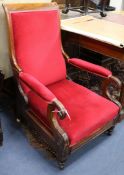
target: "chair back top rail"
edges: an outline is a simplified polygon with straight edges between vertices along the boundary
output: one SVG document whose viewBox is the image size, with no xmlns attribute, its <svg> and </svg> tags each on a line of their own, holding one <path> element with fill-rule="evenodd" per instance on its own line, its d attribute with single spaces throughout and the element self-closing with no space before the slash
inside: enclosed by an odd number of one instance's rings
<svg viewBox="0 0 124 175">
<path fill-rule="evenodd" d="M 23 11 L 29 10 L 33 10 L 38 9 L 49 8 L 47 9 L 51 8 L 50 9 L 53 7 L 57 7 L 57 3 L 56 2 L 52 2 L 50 3 L 13 3 L 9 4 L 5 3 L 3 5 L 4 9 L 8 11 L 20 11 L 25 10 Z"/>
</svg>

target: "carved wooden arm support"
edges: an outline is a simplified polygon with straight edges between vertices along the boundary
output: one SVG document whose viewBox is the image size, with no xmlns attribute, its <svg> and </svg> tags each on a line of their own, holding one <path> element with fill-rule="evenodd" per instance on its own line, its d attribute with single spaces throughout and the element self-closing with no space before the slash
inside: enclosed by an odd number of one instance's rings
<svg viewBox="0 0 124 175">
<path fill-rule="evenodd" d="M 60 119 L 64 119 L 66 117 L 67 113 L 67 111 L 61 102 L 57 99 L 57 98 L 53 100 L 53 105 L 56 109 L 57 107 L 58 112 L 57 112 L 60 118 Z"/>
<path fill-rule="evenodd" d="M 55 115 L 55 110 L 58 109 L 58 112 L 57 113 L 60 118 L 60 119 L 64 119 L 66 115 L 66 110 L 62 104 L 61 102 L 56 99 L 53 101 L 54 102 L 48 105 L 47 114 L 50 121 L 52 128 L 53 126 L 53 131 L 55 136 L 57 139 L 59 143 L 57 144 L 63 144 L 64 146 L 68 146 L 69 144 L 69 139 L 67 133 L 63 130 L 59 124 L 57 119 Z"/>
<path fill-rule="evenodd" d="M 122 106 L 120 102 L 118 101 L 120 101 L 120 97 L 122 88 L 122 84 L 120 80 L 117 78 L 113 76 L 109 77 L 108 79 L 104 79 L 103 83 L 102 84 L 103 96 L 107 98 L 112 101 L 119 106 L 119 107 L 121 111 Z M 110 91 L 110 86 L 112 86 L 113 87 L 114 85 L 114 89 L 115 87 L 118 93 L 116 94 L 112 94 Z"/>
</svg>

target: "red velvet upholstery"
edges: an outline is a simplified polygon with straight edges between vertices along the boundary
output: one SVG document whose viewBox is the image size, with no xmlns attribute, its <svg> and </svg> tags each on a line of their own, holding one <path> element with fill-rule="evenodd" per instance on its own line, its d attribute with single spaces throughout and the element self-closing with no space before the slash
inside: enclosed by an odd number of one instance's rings
<svg viewBox="0 0 124 175">
<path fill-rule="evenodd" d="M 80 59 L 74 58 L 70 59 L 69 58 L 68 62 L 73 65 L 74 65 L 79 68 L 85 70 L 86 70 L 90 72 L 98 75 L 102 77 L 110 77 L 112 74 L 113 73 L 109 70 L 105 68 L 91 63 Z"/>
<path fill-rule="evenodd" d="M 55 95 L 64 105 L 68 112 L 71 118 L 71 120 L 67 117 L 63 120 L 58 120 L 63 129 L 66 131 L 70 139 L 71 146 L 75 145 L 77 143 L 84 138 L 88 137 L 90 135 L 96 130 L 104 125 L 108 122 L 112 120 L 118 114 L 119 108 L 115 104 L 104 98 L 91 91 L 86 88 L 79 85 L 71 81 L 67 80 L 64 80 L 57 82 L 48 86 L 48 87 Z M 42 101 L 37 95 L 32 92 L 30 92 L 28 96 L 30 105 L 33 109 L 40 116 L 38 117 L 42 116 L 41 120 L 43 119 L 47 121 L 48 123 L 48 119 L 46 119 L 46 110 L 47 104 Z"/>
<path fill-rule="evenodd" d="M 51 102 L 56 98 L 54 94 L 45 86 L 35 78 L 31 75 L 30 74 L 21 72 L 19 75 L 19 76 L 22 81 L 23 82 L 32 90 L 42 98 L 47 101 L 50 102 Z"/>
<path fill-rule="evenodd" d="M 28 87 L 27 95 L 28 97 L 29 107 L 33 109 L 37 114 L 40 120 L 46 122 L 47 125 L 49 125 L 49 121 L 47 117 L 47 101 L 52 101 L 56 96 L 60 100 L 67 110 L 70 116 L 71 120 L 67 117 L 63 120 L 58 119 L 58 121 L 62 127 L 67 133 L 69 137 L 70 141 L 70 146 L 74 145 L 81 141 L 82 139 L 87 137 L 104 125 L 108 122 L 115 118 L 118 113 L 119 109 L 116 105 L 108 100 L 81 86 L 73 82 L 66 79 L 66 74 L 65 63 L 61 51 L 60 31 L 58 10 L 38 10 L 40 11 L 16 12 L 11 12 L 12 24 L 13 28 L 14 38 L 15 55 L 18 63 L 21 68 L 23 73 L 20 73 L 20 78 Z M 94 72 L 99 75 L 105 77 L 111 76 L 111 72 L 105 69 L 87 62 L 76 59 L 71 59 L 68 63 L 74 64 L 82 69 L 85 69 L 89 71 Z"/>
<path fill-rule="evenodd" d="M 41 10 L 43 11 L 17 12 L 11 12 L 12 23 L 14 35 L 14 44 L 16 56 L 17 61 L 20 67 L 22 68 L 23 72 L 28 73 L 32 75 L 41 82 L 46 85 L 60 80 L 65 78 L 66 77 L 66 73 L 65 64 L 61 51 L 60 30 L 59 17 L 58 10 Z"/>
</svg>

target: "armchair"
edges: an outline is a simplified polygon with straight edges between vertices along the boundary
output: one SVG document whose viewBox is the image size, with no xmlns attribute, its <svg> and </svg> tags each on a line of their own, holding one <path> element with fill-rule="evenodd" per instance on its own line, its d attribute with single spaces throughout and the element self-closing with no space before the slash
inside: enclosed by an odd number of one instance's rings
<svg viewBox="0 0 124 175">
<path fill-rule="evenodd" d="M 104 68 L 87 62 L 76 58 L 71 58 L 66 54 L 61 46 L 60 27 L 60 19 L 58 7 L 54 3 L 46 4 L 4 4 L 4 8 L 6 13 L 9 31 L 11 60 L 14 74 L 17 84 L 19 84 L 20 95 L 17 104 L 18 111 L 18 116 L 26 120 L 29 127 L 38 140 L 48 146 L 49 150 L 55 155 L 60 168 L 64 168 L 64 164 L 70 154 L 75 150 L 88 142 L 97 136 L 105 132 L 111 133 L 115 125 L 119 120 L 119 115 L 121 108 L 119 101 L 111 96 L 107 87 L 109 86 L 109 82 L 115 82 L 119 92 L 121 88 L 121 84 L 119 80 L 112 76 L 112 72 Z M 110 99 L 109 100 L 74 82 L 66 78 L 66 68 L 65 63 L 74 65 L 79 68 L 96 74 L 104 79 L 103 87 L 104 91 L 103 95 Z"/>
</svg>

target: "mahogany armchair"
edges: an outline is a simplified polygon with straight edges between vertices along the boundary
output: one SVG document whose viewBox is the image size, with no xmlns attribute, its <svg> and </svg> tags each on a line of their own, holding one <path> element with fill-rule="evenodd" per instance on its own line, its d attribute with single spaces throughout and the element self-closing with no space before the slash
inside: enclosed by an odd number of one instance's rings
<svg viewBox="0 0 124 175">
<path fill-rule="evenodd" d="M 119 120 L 119 115 L 121 107 L 119 101 L 109 94 L 109 83 L 114 81 L 120 92 L 121 86 L 120 80 L 112 76 L 112 72 L 104 68 L 76 58 L 69 58 L 63 50 L 61 45 L 60 28 L 60 19 L 58 7 L 54 3 L 46 4 L 34 4 L 4 4 L 4 8 L 6 13 L 9 28 L 11 59 L 14 75 L 18 84 L 22 100 L 19 101 L 18 108 L 19 112 L 18 117 L 22 117 L 26 119 L 29 127 L 38 140 L 48 146 L 51 151 L 55 155 L 60 168 L 64 168 L 64 163 L 69 155 L 76 149 L 87 143 L 97 136 L 105 132 L 111 133 L 115 125 Z M 104 94 L 108 99 L 101 96 L 84 87 L 73 82 L 66 77 L 66 69 L 65 62 L 79 68 L 79 69 L 88 71 L 101 77 L 105 80 L 103 84 Z"/>
</svg>

